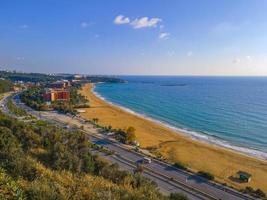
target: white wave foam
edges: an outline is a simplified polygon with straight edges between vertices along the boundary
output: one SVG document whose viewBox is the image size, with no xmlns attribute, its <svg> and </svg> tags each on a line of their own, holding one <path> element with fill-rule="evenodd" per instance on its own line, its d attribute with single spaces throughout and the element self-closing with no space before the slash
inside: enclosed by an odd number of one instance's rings
<svg viewBox="0 0 267 200">
<path fill-rule="evenodd" d="M 212 136 L 197 132 L 189 130 L 185 128 L 179 128 L 171 125 L 166 122 L 161 121 L 150 117 L 144 114 L 141 114 L 134 111 L 130 109 L 112 102 L 108 100 L 101 95 L 95 91 L 95 84 L 93 84 L 92 93 L 96 96 L 109 104 L 127 112 L 150 121 L 154 122 L 171 129 L 175 131 L 179 134 L 183 134 L 185 136 L 197 141 L 201 140 L 201 141 L 218 147 L 222 147 L 236 152 L 236 153 L 240 153 L 247 156 L 250 156 L 265 160 L 266 162 L 267 158 L 267 152 L 263 152 L 255 149 L 244 147 L 238 146 L 230 143 L 222 139 L 219 139 Z M 97 83 L 100 84 L 102 83 Z"/>
</svg>

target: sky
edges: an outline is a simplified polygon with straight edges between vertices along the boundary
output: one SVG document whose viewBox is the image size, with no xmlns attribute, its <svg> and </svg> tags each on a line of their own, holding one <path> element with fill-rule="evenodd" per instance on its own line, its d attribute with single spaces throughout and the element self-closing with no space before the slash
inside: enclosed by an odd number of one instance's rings
<svg viewBox="0 0 267 200">
<path fill-rule="evenodd" d="M 98 74 L 107 75 L 201 75 L 232 76 L 243 75 L 247 76 L 262 75 L 267 76 L 267 0 L 261 0 L 130 0 L 46 0 L 42 1 L 30 0 L 0 0 L 0 69 L 7 69 L 28 72 Z"/>
</svg>

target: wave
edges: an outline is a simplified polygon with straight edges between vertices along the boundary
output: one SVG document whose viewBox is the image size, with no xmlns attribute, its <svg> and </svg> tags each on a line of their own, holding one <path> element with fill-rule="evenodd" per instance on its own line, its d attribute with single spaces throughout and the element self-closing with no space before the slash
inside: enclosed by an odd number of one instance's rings
<svg viewBox="0 0 267 200">
<path fill-rule="evenodd" d="M 146 115 L 147 114 L 141 114 L 130 109 L 108 100 L 100 94 L 95 91 L 96 85 L 97 84 L 93 84 L 92 93 L 96 96 L 109 104 L 127 112 L 134 115 L 153 122 L 157 123 L 174 131 L 196 141 L 201 141 L 207 143 L 205 144 L 213 145 L 216 147 L 222 147 L 228 150 L 231 150 L 237 153 L 240 153 L 247 156 L 255 157 L 262 160 L 267 160 L 267 152 L 263 152 L 256 149 L 245 147 L 239 146 L 235 144 L 233 144 L 218 137 L 212 136 L 207 133 L 203 133 L 194 131 L 184 128 L 179 128 L 162 121 L 159 120 Z M 103 84 L 101 83 L 96 83 L 99 84 Z"/>
</svg>

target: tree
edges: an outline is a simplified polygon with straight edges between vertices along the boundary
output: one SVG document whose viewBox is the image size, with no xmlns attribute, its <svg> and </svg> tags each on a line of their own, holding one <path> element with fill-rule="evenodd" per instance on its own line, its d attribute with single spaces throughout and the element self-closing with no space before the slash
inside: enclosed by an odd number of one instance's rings
<svg viewBox="0 0 267 200">
<path fill-rule="evenodd" d="M 126 143 L 132 143 L 136 141 L 135 128 L 133 127 L 128 127 L 126 131 Z"/>
<path fill-rule="evenodd" d="M 93 118 L 92 120 L 94 124 L 98 124 L 99 120 L 98 118 Z"/>
<path fill-rule="evenodd" d="M 2 93 L 10 91 L 13 89 L 13 83 L 11 81 L 7 80 L 0 80 L 0 93 Z"/>
</svg>

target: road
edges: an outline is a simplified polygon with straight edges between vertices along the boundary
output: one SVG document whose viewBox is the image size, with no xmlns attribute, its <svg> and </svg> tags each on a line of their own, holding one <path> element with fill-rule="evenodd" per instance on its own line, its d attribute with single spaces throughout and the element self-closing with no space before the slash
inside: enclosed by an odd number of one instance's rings
<svg viewBox="0 0 267 200">
<path fill-rule="evenodd" d="M 196 200 L 211 199 L 234 200 L 248 200 L 255 199 L 237 191 L 216 183 L 211 182 L 195 174 L 177 169 L 167 163 L 152 159 L 152 163 L 144 165 L 144 170 L 143 175 L 156 182 L 161 192 L 165 194 L 169 194 L 175 192 L 180 192 L 186 194 L 191 199 Z M 23 108 L 33 115 L 43 120 L 47 120 L 53 123 L 56 123 L 63 127 L 67 124 L 71 126 L 84 127 L 83 131 L 87 134 L 91 142 L 105 147 L 114 152 L 114 155 L 109 156 L 100 153 L 101 156 L 113 163 L 118 163 L 121 169 L 132 171 L 136 168 L 136 165 L 142 161 L 144 155 L 135 151 L 130 147 L 117 142 L 109 136 L 99 133 L 99 130 L 95 128 L 92 124 L 85 123 L 83 120 L 54 112 L 41 112 L 35 111 L 21 103 L 19 98 L 15 95 L 14 101 L 17 105 Z M 1 100 L 0 104 L 3 111 L 9 113 L 6 105 L 8 97 Z"/>
</svg>

